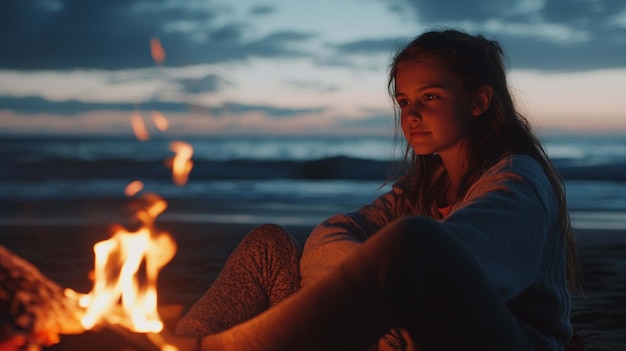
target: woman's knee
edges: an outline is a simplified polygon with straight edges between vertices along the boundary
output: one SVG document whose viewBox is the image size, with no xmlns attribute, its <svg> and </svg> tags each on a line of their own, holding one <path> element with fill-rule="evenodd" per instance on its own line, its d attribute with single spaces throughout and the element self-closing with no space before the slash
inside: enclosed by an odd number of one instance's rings
<svg viewBox="0 0 626 351">
<path fill-rule="evenodd" d="M 274 260 L 278 259 L 299 262 L 302 250 L 298 243 L 293 236 L 285 227 L 275 224 L 263 224 L 257 226 L 250 230 L 239 244 L 238 249 L 245 251 L 249 255 L 259 258 L 265 257 Z"/>
<path fill-rule="evenodd" d="M 255 227 L 244 237 L 243 241 L 245 242 L 254 243 L 270 247 L 278 246 L 283 247 L 299 247 L 298 243 L 290 232 L 284 227 L 280 225 L 271 223 L 262 224 Z"/>
</svg>

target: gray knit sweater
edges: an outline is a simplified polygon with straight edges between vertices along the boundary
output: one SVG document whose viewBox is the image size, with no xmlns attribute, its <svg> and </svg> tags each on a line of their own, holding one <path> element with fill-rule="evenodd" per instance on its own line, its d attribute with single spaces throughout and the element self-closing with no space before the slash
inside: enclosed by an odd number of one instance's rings
<svg viewBox="0 0 626 351">
<path fill-rule="evenodd" d="M 463 200 L 453 206 L 450 214 L 439 222 L 443 229 L 456 236 L 475 254 L 487 274 L 530 337 L 540 350 L 561 350 L 573 333 L 569 319 L 570 299 L 566 282 L 564 237 L 559 225 L 558 205 L 553 188 L 538 162 L 526 155 L 508 155 L 484 172 L 468 191 Z M 363 206 L 355 212 L 333 216 L 315 227 L 305 245 L 300 265 L 302 287 L 318 280 L 353 252 L 366 240 L 391 221 L 407 214 L 400 202 L 406 201 L 402 194 L 405 190 L 397 184 L 389 192 L 381 196 L 371 204 Z"/>
</svg>

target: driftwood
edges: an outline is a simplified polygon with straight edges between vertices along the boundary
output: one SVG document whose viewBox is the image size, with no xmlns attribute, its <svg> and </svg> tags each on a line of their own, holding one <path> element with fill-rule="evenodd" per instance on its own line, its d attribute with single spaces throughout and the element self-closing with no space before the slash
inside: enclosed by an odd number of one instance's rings
<svg viewBox="0 0 626 351">
<path fill-rule="evenodd" d="M 32 264 L 0 245 L 0 342 L 20 335 L 26 338 L 26 342 L 30 345 L 31 349 L 58 342 L 60 334 L 76 334 L 84 331 L 78 319 L 82 312 L 76 301 L 65 296 L 63 288 L 45 276 Z"/>
</svg>

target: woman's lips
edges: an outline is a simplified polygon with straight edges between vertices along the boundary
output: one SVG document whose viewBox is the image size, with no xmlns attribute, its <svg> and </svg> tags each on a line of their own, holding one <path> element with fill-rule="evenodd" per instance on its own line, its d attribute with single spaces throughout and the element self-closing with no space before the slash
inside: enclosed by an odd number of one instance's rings
<svg viewBox="0 0 626 351">
<path fill-rule="evenodd" d="M 416 131 L 411 131 L 410 134 L 413 137 L 423 137 L 428 135 L 432 133 L 428 131 L 418 130 L 414 130 Z"/>
</svg>

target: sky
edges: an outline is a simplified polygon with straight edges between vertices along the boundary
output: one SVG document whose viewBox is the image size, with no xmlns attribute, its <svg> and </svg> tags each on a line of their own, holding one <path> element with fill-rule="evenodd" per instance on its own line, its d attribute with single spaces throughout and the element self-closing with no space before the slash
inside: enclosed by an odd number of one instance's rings
<svg viewBox="0 0 626 351">
<path fill-rule="evenodd" d="M 480 1 L 452 0 L 236 0 L 22 0 L 0 2 L 0 134 L 35 135 L 126 135 L 131 133 L 131 115 L 140 116 L 151 134 L 159 133 L 151 119 L 156 110 L 169 120 L 168 133 L 176 135 L 247 135 L 251 134 L 332 135 L 388 134 L 393 128 L 393 114 L 386 88 L 389 60 L 400 45 L 427 30 L 453 28 L 498 40 L 506 52 L 510 86 L 518 108 L 539 131 L 626 131 L 626 3 L 622 0 L 502 0 Z M 151 40 L 158 40 L 166 54 L 162 63 L 151 56 Z"/>
</svg>

